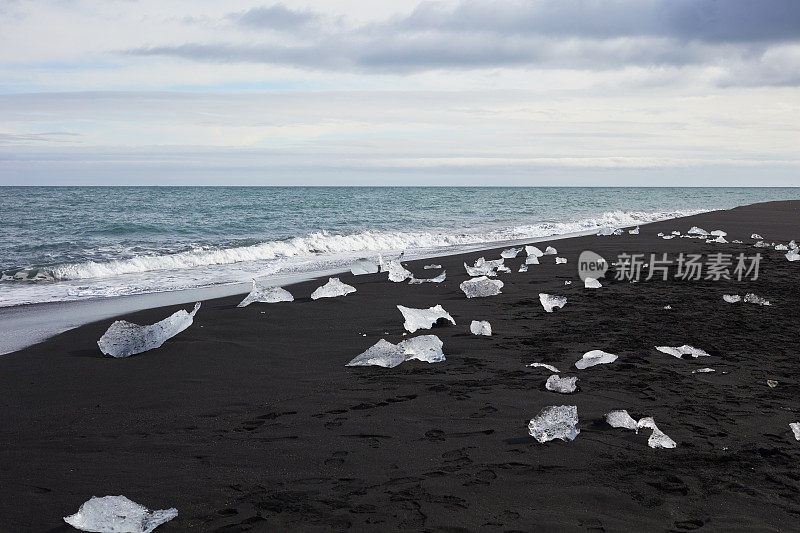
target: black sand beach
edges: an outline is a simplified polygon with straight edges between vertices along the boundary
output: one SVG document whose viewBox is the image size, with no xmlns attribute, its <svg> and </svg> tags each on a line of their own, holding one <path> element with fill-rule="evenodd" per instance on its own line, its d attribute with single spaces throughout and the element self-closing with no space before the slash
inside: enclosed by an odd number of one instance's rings
<svg viewBox="0 0 800 533">
<path fill-rule="evenodd" d="M 296 302 L 235 308 L 241 296 L 203 302 L 193 326 L 154 351 L 120 360 L 103 356 L 95 343 L 112 321 L 89 324 L 22 351 L 0 357 L 0 531 L 72 531 L 62 520 L 90 497 L 121 494 L 153 509 L 177 507 L 180 515 L 156 531 L 397 530 L 789 531 L 800 522 L 800 449 L 787 424 L 800 420 L 797 335 L 800 312 L 800 262 L 789 263 L 782 252 L 752 247 L 754 231 L 771 243 L 800 238 L 800 200 L 759 204 L 643 226 L 640 234 L 549 241 L 569 263 L 556 265 L 550 255 L 524 273 L 516 272 L 525 255 L 505 261 L 514 272 L 498 276 L 505 284 L 502 295 L 467 300 L 457 286 L 467 278 L 462 262 L 499 257 L 499 250 L 406 263 L 420 278 L 438 274 L 422 264 L 441 263 L 448 272 L 444 284 L 388 283 L 385 274 L 339 277 L 358 291 L 346 297 L 314 301 L 308 298 L 320 281 L 291 286 Z M 587 290 L 577 276 L 577 255 L 588 248 L 613 261 L 620 252 L 762 253 L 758 281 L 603 281 L 603 289 Z M 436 365 L 412 360 L 392 369 L 343 366 L 378 340 L 402 341 L 403 321 L 396 304 L 417 308 L 442 304 L 458 323 L 429 330 L 442 339 L 447 360 Z M 528 421 L 549 405 L 577 405 L 581 432 L 574 441 L 540 444 L 527 434 Z M 647 435 L 610 427 L 602 418 L 611 409 L 627 409 L 634 417 L 653 416 L 660 429 L 677 442 L 676 449 L 650 449 Z M 580 378 L 578 392 L 563 396 L 543 389 L 550 371 L 525 365 L 543 361 Z M 692 226 L 724 230 L 744 244 L 707 244 L 703 239 L 657 238 L 657 232 L 686 231 Z M 592 348 L 619 354 L 618 361 L 576 372 L 573 363 Z M 684 361 L 656 351 L 653 346 L 685 344 L 705 349 L 712 356 Z M 141 311 L 124 318 L 142 324 L 154 322 L 187 305 Z M 751 292 L 769 299 L 771 306 L 723 302 L 722 294 Z M 568 297 L 567 306 L 546 314 L 537 298 L 540 291 Z M 495 335 L 479 338 L 468 331 L 471 319 L 490 321 Z M 716 368 L 715 374 L 691 374 L 702 366 Z"/>
</svg>

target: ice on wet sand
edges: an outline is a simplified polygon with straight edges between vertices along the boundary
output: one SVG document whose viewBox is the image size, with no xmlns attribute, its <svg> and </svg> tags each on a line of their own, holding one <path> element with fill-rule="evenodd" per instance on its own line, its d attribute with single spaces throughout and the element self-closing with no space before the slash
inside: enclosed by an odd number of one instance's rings
<svg viewBox="0 0 800 533">
<path fill-rule="evenodd" d="M 707 368 L 702 368 L 694 370 L 692 370 L 692 373 L 711 373 L 715 372 L 715 369 L 706 367 Z"/>
<path fill-rule="evenodd" d="M 485 297 L 500 294 L 504 283 L 500 280 L 490 280 L 485 275 L 462 282 L 459 287 L 465 294 L 467 298 L 480 297 Z"/>
<path fill-rule="evenodd" d="M 656 349 L 661 352 L 679 358 L 683 358 L 684 355 L 694 358 L 705 356 L 709 356 L 709 354 L 703 350 L 689 345 L 683 345 L 678 347 L 662 346 L 657 346 Z"/>
<path fill-rule="evenodd" d="M 473 320 L 470 325 L 470 330 L 472 334 L 476 335 L 491 336 L 492 332 L 491 326 L 488 321 L 479 321 Z"/>
<path fill-rule="evenodd" d="M 431 264 L 423 266 L 423 269 L 441 269 L 442 267 L 441 265 L 437 264 Z"/>
<path fill-rule="evenodd" d="M 124 496 L 114 496 L 94 497 L 82 504 L 77 513 L 63 518 L 65 522 L 75 528 L 86 532 L 121 533 L 150 533 L 160 525 L 178 516 L 178 511 L 174 508 L 152 511 L 147 508 L 132 501 Z"/>
<path fill-rule="evenodd" d="M 576 388 L 577 377 L 568 377 L 562 378 L 556 374 L 552 374 L 547 380 L 545 384 L 545 389 L 552 391 L 566 394 L 575 392 Z"/>
<path fill-rule="evenodd" d="M 526 366 L 531 367 L 539 367 L 544 368 L 552 372 L 559 373 L 559 370 L 555 367 L 551 365 L 543 363 L 536 362 L 528 365 Z"/>
<path fill-rule="evenodd" d="M 522 246 L 517 248 L 512 248 L 504 250 L 501 253 L 501 257 L 508 259 L 517 257 L 517 255 L 523 250 Z"/>
<path fill-rule="evenodd" d="M 522 263 L 519 268 L 518 272 L 523 273 L 523 272 L 527 272 L 528 268 L 528 267 L 527 263 Z"/>
<path fill-rule="evenodd" d="M 538 442 L 543 443 L 556 439 L 567 441 L 573 440 L 580 432 L 576 427 L 578 421 L 577 406 L 550 406 L 542 409 L 540 413 L 529 422 L 528 429 L 531 436 L 535 438 Z"/>
<path fill-rule="evenodd" d="M 794 422 L 789 424 L 789 426 L 793 433 L 796 440 L 800 441 L 800 422 Z"/>
<path fill-rule="evenodd" d="M 446 359 L 442 351 L 443 343 L 436 335 L 421 335 L 403 341 L 396 345 L 381 338 L 377 343 L 350 361 L 346 366 L 378 366 L 386 368 L 393 368 L 406 361 L 413 359 L 430 363 L 442 362 Z"/>
<path fill-rule="evenodd" d="M 544 252 L 544 255 L 556 255 L 557 253 L 557 249 L 551 246 L 547 246 Z"/>
<path fill-rule="evenodd" d="M 527 265 L 536 264 L 540 264 L 538 257 L 539 256 L 533 255 L 528 255 L 526 258 L 525 264 Z"/>
<path fill-rule="evenodd" d="M 370 261 L 366 260 L 359 260 L 351 265 L 350 270 L 353 275 L 361 275 L 377 273 L 379 269 L 378 265 Z"/>
<path fill-rule="evenodd" d="M 446 359 L 442 351 L 443 343 L 436 335 L 422 335 L 416 337 L 410 338 L 399 343 L 398 345 L 403 351 L 406 356 L 406 360 L 417 360 L 430 363 L 442 362 Z"/>
<path fill-rule="evenodd" d="M 628 231 L 629 234 L 634 235 L 638 235 L 640 232 L 640 228 L 638 225 L 637 227 Z"/>
<path fill-rule="evenodd" d="M 496 276 L 496 270 L 503 265 L 504 259 L 486 261 L 484 257 L 480 257 L 475 262 L 474 266 L 471 267 L 465 263 L 464 264 L 465 269 L 470 276 Z"/>
<path fill-rule="evenodd" d="M 330 298 L 342 296 L 356 292 L 355 288 L 340 281 L 339 278 L 329 278 L 329 281 L 324 285 L 316 289 L 310 296 L 312 300 L 323 298 Z"/>
<path fill-rule="evenodd" d="M 413 274 L 409 271 L 403 267 L 399 260 L 395 260 L 389 262 L 387 266 L 388 274 L 388 279 L 393 282 L 401 282 L 407 279 L 413 278 Z"/>
<path fill-rule="evenodd" d="M 769 301 L 764 298 L 757 295 L 753 293 L 747 293 L 744 297 L 743 301 L 746 303 L 750 303 L 767 306 L 771 305 Z"/>
<path fill-rule="evenodd" d="M 646 417 L 639 420 L 637 424 L 639 428 L 648 428 L 652 430 L 652 433 L 648 440 L 648 445 L 652 448 L 656 449 L 663 448 L 675 448 L 677 443 L 661 431 L 656 425 L 652 417 Z"/>
<path fill-rule="evenodd" d="M 409 284 L 435 283 L 440 283 L 446 280 L 446 271 L 442 271 L 442 273 L 432 278 L 424 278 L 420 279 L 413 277 L 410 279 Z"/>
<path fill-rule="evenodd" d="M 526 255 L 531 256 L 540 257 L 544 255 L 544 251 L 543 253 L 538 247 L 531 245 L 525 246 Z"/>
<path fill-rule="evenodd" d="M 741 301 L 741 296 L 739 295 L 729 295 L 725 294 L 724 296 L 723 294 L 723 300 L 729 303 L 736 303 Z"/>
<path fill-rule="evenodd" d="M 557 257 L 555 259 L 555 264 L 566 264 L 567 262 L 567 258 Z"/>
<path fill-rule="evenodd" d="M 600 282 L 597 279 L 589 277 L 586 277 L 584 281 L 585 285 L 585 288 L 593 288 L 591 289 L 601 288 L 602 286 Z"/>
<path fill-rule="evenodd" d="M 540 302 L 546 312 L 551 313 L 555 307 L 562 308 L 567 302 L 566 297 L 562 297 L 548 294 L 544 293 L 540 293 L 539 296 Z"/>
<path fill-rule="evenodd" d="M 286 290 L 280 287 L 270 286 L 263 286 L 253 279 L 253 287 L 250 293 L 239 303 L 237 307 L 245 307 L 250 304 L 255 302 L 262 303 L 269 303 L 290 302 L 294 300 L 293 296 Z"/>
<path fill-rule="evenodd" d="M 452 317 L 440 304 L 426 309 L 409 308 L 401 305 L 397 305 L 405 320 L 404 327 L 408 332 L 412 333 L 420 329 L 429 329 L 440 320 L 448 321 L 454 325 L 456 325 L 455 321 Z"/>
<path fill-rule="evenodd" d="M 608 424 L 616 428 L 623 428 L 636 431 L 638 433 L 639 428 L 636 420 L 632 418 L 626 410 L 614 410 L 605 414 L 605 418 Z"/>
<path fill-rule="evenodd" d="M 104 354 L 117 358 L 123 358 L 160 347 L 168 340 L 189 327 L 193 322 L 193 318 L 201 305 L 198 301 L 191 312 L 180 310 L 166 318 L 152 325 L 142 326 L 123 320 L 115 321 L 97 342 L 100 349 Z"/>
<path fill-rule="evenodd" d="M 592 350 L 583 354 L 582 358 L 575 363 L 576 368 L 581 370 L 600 364 L 608 364 L 617 360 L 618 356 L 601 350 Z"/>
</svg>

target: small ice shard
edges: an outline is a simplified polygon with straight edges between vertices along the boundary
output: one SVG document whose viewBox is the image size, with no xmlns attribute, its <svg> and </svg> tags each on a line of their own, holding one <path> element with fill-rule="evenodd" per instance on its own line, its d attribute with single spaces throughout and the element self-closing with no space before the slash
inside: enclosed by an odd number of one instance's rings
<svg viewBox="0 0 800 533">
<path fill-rule="evenodd" d="M 383 257 L 380 253 L 378 257 L 379 263 L 379 272 L 389 272 L 389 266 L 392 261 L 386 262 L 384 261 Z M 405 253 L 403 250 L 395 261 L 399 263 L 403 257 Z"/>
<path fill-rule="evenodd" d="M 660 232 L 656 235 L 659 237 L 663 237 L 664 235 L 664 233 L 662 232 Z"/>
<path fill-rule="evenodd" d="M 725 231 L 719 230 L 714 230 L 710 232 L 710 235 L 723 237 L 727 236 L 727 233 Z"/>
<path fill-rule="evenodd" d="M 605 352 L 601 350 L 592 350 L 583 354 L 582 358 L 575 363 L 576 368 L 582 370 L 597 365 L 611 363 L 618 359 L 617 355 Z"/>
<path fill-rule="evenodd" d="M 286 290 L 280 287 L 270 286 L 261 286 L 254 278 L 253 283 L 253 287 L 251 291 L 236 307 L 245 307 L 251 303 L 257 302 L 260 303 L 267 303 L 290 302 L 294 300 L 293 296 Z"/>
<path fill-rule="evenodd" d="M 544 251 L 543 253 L 538 247 L 531 245 L 525 246 L 526 255 L 531 256 L 540 257 L 544 255 Z"/>
<path fill-rule="evenodd" d="M 504 283 L 499 280 L 490 280 L 485 276 L 481 276 L 463 282 L 459 285 L 460 289 L 464 292 L 467 298 L 480 297 L 485 297 L 500 294 Z"/>
<path fill-rule="evenodd" d="M 769 301 L 764 298 L 757 295 L 753 293 L 747 293 L 744 297 L 743 301 L 746 303 L 750 303 L 767 306 L 771 305 Z"/>
<path fill-rule="evenodd" d="M 714 243 L 712 242 L 721 243 L 728 243 L 728 242 L 723 236 L 719 236 L 714 239 L 706 239 L 706 243 Z"/>
<path fill-rule="evenodd" d="M 603 227 L 598 230 L 598 231 L 596 235 L 599 236 L 608 236 L 613 234 L 614 233 L 614 229 L 610 227 Z"/>
<path fill-rule="evenodd" d="M 692 371 L 693 374 L 698 373 L 710 373 L 715 372 L 715 369 L 707 367 L 706 368 L 702 368 L 698 369 Z"/>
<path fill-rule="evenodd" d="M 428 264 L 430 265 L 426 265 L 422 268 L 427 269 L 441 269 L 442 267 L 441 265 L 437 264 Z"/>
<path fill-rule="evenodd" d="M 475 262 L 474 266 L 470 267 L 464 262 L 464 266 L 469 276 L 495 276 L 496 274 L 495 270 L 504 263 L 504 259 L 503 258 L 496 260 L 487 261 L 484 257 L 480 257 Z"/>
<path fill-rule="evenodd" d="M 664 235 L 662 238 L 662 239 L 667 240 L 674 239 L 675 236 L 673 235 Z"/>
<path fill-rule="evenodd" d="M 555 367 L 551 365 L 542 363 L 535 362 L 528 365 L 526 366 L 531 367 L 539 367 L 544 368 L 551 371 L 552 372 L 559 373 L 559 370 Z"/>
<path fill-rule="evenodd" d="M 681 234 L 680 232 L 675 230 L 676 231 L 672 231 L 671 234 L 676 236 L 680 236 Z"/>
<path fill-rule="evenodd" d="M 706 236 L 710 233 L 696 226 L 693 226 L 692 228 L 688 230 L 687 234 Z"/>
<path fill-rule="evenodd" d="M 442 362 L 446 359 L 442 351 L 443 343 L 436 335 L 421 335 L 399 342 L 398 347 L 403 351 L 406 356 L 406 360 L 417 360 L 430 363 Z"/>
<path fill-rule="evenodd" d="M 618 236 L 623 234 L 623 230 L 621 229 L 616 229 L 613 231 L 613 235 Z"/>
<path fill-rule="evenodd" d="M 675 448 L 676 444 L 673 440 L 661 431 L 656 425 L 652 417 L 646 417 L 639 420 L 637 424 L 638 428 L 648 428 L 652 430 L 652 433 L 648 440 L 648 445 L 652 448 L 656 449 L 663 448 Z"/>
<path fill-rule="evenodd" d="M 526 265 L 535 264 L 540 264 L 538 257 L 534 255 L 528 255 L 525 262 Z"/>
<path fill-rule="evenodd" d="M 546 312 L 551 313 L 554 307 L 562 308 L 567 302 L 566 297 L 562 297 L 548 294 L 544 293 L 539 293 L 540 302 Z"/>
<path fill-rule="evenodd" d="M 783 244 L 779 244 L 774 247 L 774 249 L 777 251 L 786 251 L 788 250 L 788 246 Z"/>
<path fill-rule="evenodd" d="M 405 307 L 401 305 L 397 305 L 405 320 L 404 327 L 408 332 L 413 333 L 419 329 L 429 329 L 440 320 L 444 321 L 448 321 L 455 325 L 457 324 L 450 314 L 445 311 L 441 305 L 437 305 L 426 309 L 421 309 Z"/>
<path fill-rule="evenodd" d="M 132 501 L 124 496 L 114 496 L 94 497 L 82 504 L 77 513 L 63 518 L 65 522 L 75 528 L 83 531 L 92 532 L 123 533 L 150 533 L 160 525 L 173 519 L 178 516 L 178 511 L 174 508 L 152 511 L 147 508 Z"/>
<path fill-rule="evenodd" d="M 578 423 L 577 406 L 550 406 L 542 409 L 538 415 L 530 420 L 528 427 L 529 432 L 538 442 L 543 443 L 556 439 L 560 439 L 564 441 L 572 441 L 581 431 L 575 427 Z"/>
<path fill-rule="evenodd" d="M 593 288 L 591 289 L 601 288 L 602 286 L 600 282 L 597 279 L 589 277 L 586 277 L 584 281 L 585 283 L 585 288 Z"/>
<path fill-rule="evenodd" d="M 666 305 L 662 308 L 666 310 L 671 310 L 672 308 L 672 306 L 670 305 Z"/>
<path fill-rule="evenodd" d="M 387 368 L 392 368 L 400 364 L 406 360 L 406 355 L 404 349 L 381 338 L 378 342 L 350 361 L 346 366 L 379 366 Z"/>
<path fill-rule="evenodd" d="M 767 382 L 767 385 L 771 388 L 776 388 L 778 385 L 778 381 L 769 379 L 765 382 Z"/>
<path fill-rule="evenodd" d="M 754 233 L 751 235 L 751 239 L 762 240 L 763 238 L 763 237 L 756 233 Z"/>
<path fill-rule="evenodd" d="M 798 252 L 798 249 L 792 249 L 785 254 L 786 259 L 791 262 L 797 261 L 800 260 L 800 252 Z"/>
<path fill-rule="evenodd" d="M 567 263 L 567 258 L 557 257 L 555 259 L 555 264 L 563 264 Z"/>
<path fill-rule="evenodd" d="M 523 250 L 522 246 L 517 248 L 512 248 L 504 250 L 501 253 L 501 257 L 507 259 L 514 258 Z"/>
<path fill-rule="evenodd" d="M 615 428 L 623 428 L 636 431 L 638 433 L 639 427 L 636 420 L 632 418 L 626 410 L 614 410 L 605 414 L 605 418 L 608 424 Z"/>
<path fill-rule="evenodd" d="M 557 249 L 551 246 L 547 246 L 544 252 L 544 255 L 556 255 L 557 253 Z"/>
<path fill-rule="evenodd" d="M 573 282 L 569 280 L 565 280 L 565 283 L 563 284 L 567 285 L 571 285 L 572 283 Z"/>
<path fill-rule="evenodd" d="M 401 282 L 407 279 L 413 278 L 413 274 L 409 271 L 403 267 L 399 260 L 391 261 L 387 264 L 388 275 L 388 279 L 393 282 Z"/>
<path fill-rule="evenodd" d="M 791 249 L 798 249 L 798 245 L 793 238 L 788 244 L 788 248 Z"/>
<path fill-rule="evenodd" d="M 552 374 L 547 380 L 545 384 L 545 389 L 552 391 L 566 394 L 575 392 L 576 388 L 577 377 L 570 377 L 562 378 L 556 374 Z"/>
<path fill-rule="evenodd" d="M 528 267 L 527 263 L 522 263 L 519 268 L 518 272 L 527 272 L 528 268 Z"/>
<path fill-rule="evenodd" d="M 446 280 L 446 271 L 442 271 L 442 273 L 435 277 L 431 278 L 423 278 L 421 279 L 413 277 L 413 275 L 408 284 L 436 283 L 440 283 Z"/>
<path fill-rule="evenodd" d="M 789 424 L 789 426 L 793 433 L 796 440 L 800 441 L 800 422 L 794 422 Z"/>
<path fill-rule="evenodd" d="M 628 231 L 629 234 L 634 235 L 638 235 L 640 232 L 640 228 L 638 225 L 637 227 Z"/>
<path fill-rule="evenodd" d="M 479 321 L 473 320 L 470 325 L 470 330 L 472 334 L 476 335 L 491 336 L 492 334 L 491 324 L 487 321 Z"/>
<path fill-rule="evenodd" d="M 358 275 L 373 274 L 378 272 L 379 266 L 372 262 L 367 260 L 359 260 L 351 265 L 350 270 L 353 275 Z"/>
<path fill-rule="evenodd" d="M 504 265 L 501 265 L 497 267 L 496 271 L 499 272 L 511 272 L 511 269 Z"/>
<path fill-rule="evenodd" d="M 115 321 L 97 342 L 100 349 L 104 354 L 117 358 L 123 358 L 160 347 L 168 340 L 186 329 L 193 323 L 193 318 L 201 305 L 198 301 L 190 313 L 182 309 L 162 320 L 151 325 L 143 326 L 122 320 Z"/>
<path fill-rule="evenodd" d="M 754 247 L 763 248 L 770 247 L 770 244 L 763 241 L 758 241 L 753 245 Z"/>
<path fill-rule="evenodd" d="M 743 242 L 743 241 L 736 239 L 735 239 L 730 242 L 737 244 L 742 244 Z"/>
<path fill-rule="evenodd" d="M 339 278 L 329 278 L 329 281 L 324 285 L 317 288 L 310 296 L 312 300 L 323 298 L 329 298 L 343 296 L 357 291 L 355 288 L 340 281 Z"/>
<path fill-rule="evenodd" d="M 687 345 L 677 347 L 661 346 L 657 346 L 656 349 L 661 352 L 673 356 L 677 358 L 681 358 L 685 355 L 695 358 L 702 356 L 711 356 L 703 350 Z"/>
<path fill-rule="evenodd" d="M 726 302 L 731 303 L 736 303 L 741 301 L 741 296 L 739 295 L 732 295 L 724 294 L 722 299 Z"/>
</svg>

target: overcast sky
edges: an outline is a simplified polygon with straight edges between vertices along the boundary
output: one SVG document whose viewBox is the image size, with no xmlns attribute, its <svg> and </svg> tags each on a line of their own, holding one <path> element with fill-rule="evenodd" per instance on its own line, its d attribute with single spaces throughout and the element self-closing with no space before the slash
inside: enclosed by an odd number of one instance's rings
<svg viewBox="0 0 800 533">
<path fill-rule="evenodd" d="M 201 0 L 0 0 L 0 184 L 387 184 L 554 185 L 800 185 L 800 0 L 637 0 L 359 1 L 225 2 Z"/>
</svg>

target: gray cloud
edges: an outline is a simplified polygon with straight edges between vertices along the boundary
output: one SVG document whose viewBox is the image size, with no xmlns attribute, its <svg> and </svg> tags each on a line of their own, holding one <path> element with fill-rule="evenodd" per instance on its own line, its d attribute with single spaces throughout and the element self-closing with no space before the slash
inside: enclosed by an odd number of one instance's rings
<svg viewBox="0 0 800 533">
<path fill-rule="evenodd" d="M 281 4 L 277 4 L 270 6 L 265 6 L 253 8 L 246 11 L 232 14 L 228 16 L 241 26 L 256 29 L 270 29 L 286 31 L 296 30 L 316 23 L 320 17 L 316 14 L 310 11 L 303 11 L 293 10 Z"/>
</svg>

